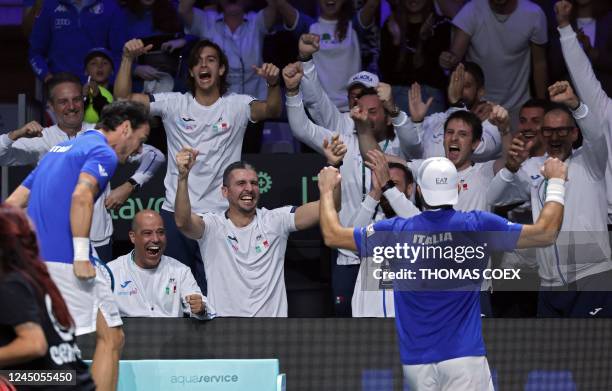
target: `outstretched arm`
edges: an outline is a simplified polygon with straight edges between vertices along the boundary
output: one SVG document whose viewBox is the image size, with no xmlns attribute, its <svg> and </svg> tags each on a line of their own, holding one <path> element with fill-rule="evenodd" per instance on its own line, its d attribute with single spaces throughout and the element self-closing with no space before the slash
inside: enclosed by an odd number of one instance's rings
<svg viewBox="0 0 612 391">
<path fill-rule="evenodd" d="M 258 75 L 266 80 L 268 88 L 266 101 L 253 101 L 251 104 L 251 120 L 257 122 L 269 119 L 278 118 L 282 112 L 282 102 L 279 78 L 279 68 L 270 63 L 265 63 L 260 67 L 254 67 Z"/>
<path fill-rule="evenodd" d="M 99 190 L 97 178 L 85 172 L 81 172 L 79 176 L 77 184 L 72 194 L 70 210 L 70 225 L 73 238 L 74 257 L 73 268 L 75 276 L 80 279 L 89 279 L 95 277 L 96 273 L 94 268 L 89 259 L 89 238 L 93 213 L 95 197 Z"/>
<path fill-rule="evenodd" d="M 548 179 L 545 202 L 536 222 L 531 225 L 524 225 L 517 244 L 517 248 L 538 247 L 545 247 L 553 244 L 562 225 L 564 209 L 565 182 L 567 175 L 567 168 L 563 162 L 555 158 L 549 158 L 545 163 L 542 173 Z"/>
<path fill-rule="evenodd" d="M 195 165 L 198 151 L 192 148 L 186 147 L 179 151 L 176 156 L 177 166 L 179 170 L 178 181 L 175 203 L 175 209 L 174 216 L 177 227 L 185 236 L 195 240 L 202 238 L 205 230 L 205 224 L 202 218 L 191 212 L 188 187 L 188 178 L 191 168 Z"/>
<path fill-rule="evenodd" d="M 161 151 L 151 145 L 143 144 L 142 151 L 138 154 L 130 157 L 128 161 L 131 163 L 139 162 L 140 163 L 135 173 L 131 176 L 129 180 L 112 190 L 105 200 L 105 207 L 108 209 L 115 209 L 121 206 L 136 189 L 141 187 L 153 177 L 155 173 L 165 161 L 165 157 Z"/>
<path fill-rule="evenodd" d="M 320 196 L 319 207 L 321 232 L 323 236 L 325 245 L 332 248 L 343 248 L 353 251 L 357 250 L 353 235 L 353 229 L 342 227 L 339 220 L 337 212 L 334 207 L 334 198 L 333 194 L 335 186 L 339 186 L 341 178 L 338 170 L 331 167 L 325 167 L 319 174 L 318 184 L 320 192 Z"/>
<path fill-rule="evenodd" d="M 150 103 L 149 96 L 145 94 L 132 93 L 132 67 L 135 59 L 139 56 L 151 50 L 152 45 L 148 45 L 145 47 L 141 39 L 133 39 L 125 43 L 121 63 L 116 77 L 113 91 L 116 98 L 126 99 L 140 102 L 146 105 L 148 109 Z"/>
<path fill-rule="evenodd" d="M 324 139 L 331 139 L 332 135 L 331 131 L 315 124 L 307 117 L 299 91 L 300 82 L 303 75 L 302 68 L 300 63 L 294 63 L 286 66 L 283 70 L 283 76 L 287 90 L 287 95 L 286 104 L 288 120 L 293 134 L 296 138 L 323 155 L 324 151 L 322 147 Z"/>
</svg>

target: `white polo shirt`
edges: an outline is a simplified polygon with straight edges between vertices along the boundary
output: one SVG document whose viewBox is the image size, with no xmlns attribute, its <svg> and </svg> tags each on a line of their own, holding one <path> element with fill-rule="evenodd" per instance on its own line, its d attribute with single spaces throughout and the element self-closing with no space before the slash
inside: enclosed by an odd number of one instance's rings
<svg viewBox="0 0 612 391">
<path fill-rule="evenodd" d="M 151 96 L 151 114 L 161 116 L 166 132 L 169 158 L 164 183 L 166 191 L 162 209 L 173 212 L 178 178 L 178 171 L 175 157 L 183 147 L 188 146 L 200 151 L 195 164 L 190 173 L 189 194 L 193 213 L 204 213 L 210 211 L 224 211 L 227 207 L 227 200 L 222 197 L 221 189 L 223 172 L 228 165 L 240 159 L 244 134 L 250 118 L 250 103 L 255 99 L 247 95 L 227 94 L 221 97 L 212 106 L 204 106 L 198 103 L 190 93 L 162 93 Z"/>
<path fill-rule="evenodd" d="M 287 206 L 270 210 L 264 208 L 258 209 L 252 222 L 244 227 L 236 227 L 224 213 L 207 213 L 202 215 L 205 225 L 204 235 L 198 241 L 204 265 L 208 286 L 208 300 L 216 311 L 217 316 L 256 317 L 287 317 L 287 300 L 284 276 L 284 262 L 288 236 L 291 232 L 296 231 L 295 222 L 294 207 Z"/>
<path fill-rule="evenodd" d="M 182 317 L 184 313 L 197 318 L 204 317 L 190 313 L 190 305 L 185 300 L 187 295 L 197 294 L 202 296 L 204 303 L 208 307 L 206 298 L 202 294 L 189 268 L 173 258 L 163 255 L 157 267 L 153 269 L 145 269 L 138 266 L 133 260 L 134 252 L 132 251 L 106 264 L 112 272 L 115 282 L 114 295 L 122 317 Z M 212 315 L 215 311 L 211 308 L 207 308 L 207 313 Z"/>
</svg>

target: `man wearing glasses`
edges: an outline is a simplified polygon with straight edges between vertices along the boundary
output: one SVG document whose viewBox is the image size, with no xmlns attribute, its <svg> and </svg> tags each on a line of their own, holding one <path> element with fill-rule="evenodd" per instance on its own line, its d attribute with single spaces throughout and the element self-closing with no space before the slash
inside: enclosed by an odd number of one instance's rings
<svg viewBox="0 0 612 391">
<path fill-rule="evenodd" d="M 564 161 L 568 168 L 568 177 L 563 226 L 554 245 L 536 250 L 539 267 L 540 285 L 538 304 L 538 317 L 612 317 L 612 294 L 608 292 L 612 279 L 612 266 L 607 228 L 607 206 L 606 189 L 604 180 L 608 154 L 602 118 L 578 99 L 567 81 L 562 81 L 549 87 L 550 99 L 557 104 L 546 112 L 541 132 L 546 151 L 546 157 L 554 157 Z M 514 144 L 508 152 L 506 166 L 496 174 L 486 195 L 494 206 L 508 205 L 518 202 L 531 200 L 534 222 L 541 212 L 548 183 L 537 168 L 542 164 L 534 164 L 533 159 L 544 159 L 538 156 L 528 159 L 526 144 L 522 148 Z M 583 142 L 581 147 L 574 151 L 573 144 L 578 140 L 579 132 L 577 124 L 582 132 Z"/>
</svg>

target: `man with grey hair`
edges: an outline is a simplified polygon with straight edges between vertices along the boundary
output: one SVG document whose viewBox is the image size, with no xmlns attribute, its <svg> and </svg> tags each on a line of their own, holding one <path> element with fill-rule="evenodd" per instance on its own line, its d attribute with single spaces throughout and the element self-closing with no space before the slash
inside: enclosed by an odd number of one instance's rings
<svg viewBox="0 0 612 391">
<path fill-rule="evenodd" d="M 48 106 L 53 113 L 57 121 L 56 125 L 44 128 L 37 122 L 33 121 L 16 130 L 0 135 L 0 165 L 6 166 L 36 165 L 50 149 L 56 144 L 73 139 L 89 129 L 93 129 L 95 124 L 84 122 L 84 103 L 82 93 L 82 87 L 79 78 L 69 73 L 57 73 L 48 81 L 47 88 L 49 97 Z M 151 179 L 157 170 L 165 160 L 164 155 L 157 148 L 144 144 L 142 152 L 128 158 L 130 163 L 140 163 L 135 173 L 124 183 L 111 190 L 110 183 L 103 191 L 103 195 L 95 202 L 92 226 L 90 236 L 91 242 L 99 258 L 105 262 L 112 260 L 111 241 L 113 230 L 112 219 L 106 208 L 113 209 L 121 206 L 130 195 Z"/>
</svg>

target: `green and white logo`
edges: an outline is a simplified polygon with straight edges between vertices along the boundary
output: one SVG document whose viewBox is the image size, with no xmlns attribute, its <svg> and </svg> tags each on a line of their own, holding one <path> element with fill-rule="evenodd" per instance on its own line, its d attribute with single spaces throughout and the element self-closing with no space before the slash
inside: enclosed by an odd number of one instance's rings
<svg viewBox="0 0 612 391">
<path fill-rule="evenodd" d="M 272 179 L 270 175 L 266 172 L 262 171 L 258 171 L 258 182 L 260 193 L 266 193 L 271 190 L 272 184 Z"/>
</svg>

